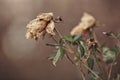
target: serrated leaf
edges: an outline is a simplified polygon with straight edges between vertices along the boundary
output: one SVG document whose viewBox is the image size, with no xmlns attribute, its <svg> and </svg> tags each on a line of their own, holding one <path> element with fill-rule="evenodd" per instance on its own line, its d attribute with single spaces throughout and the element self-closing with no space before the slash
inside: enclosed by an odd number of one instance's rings
<svg viewBox="0 0 120 80">
<path fill-rule="evenodd" d="M 93 70 L 94 64 L 94 59 L 92 58 L 88 58 L 87 63 L 89 68 Z"/>
<path fill-rule="evenodd" d="M 64 48 L 60 47 L 57 52 L 55 56 L 56 57 L 54 57 L 52 62 L 55 67 L 56 65 L 56 64 L 60 58 L 61 59 L 63 56 L 63 49 Z"/>
</svg>

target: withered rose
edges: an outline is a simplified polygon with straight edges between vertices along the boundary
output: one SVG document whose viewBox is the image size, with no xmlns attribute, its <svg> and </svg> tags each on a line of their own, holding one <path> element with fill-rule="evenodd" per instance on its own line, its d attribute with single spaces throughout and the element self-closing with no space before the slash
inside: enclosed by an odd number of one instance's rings
<svg viewBox="0 0 120 80">
<path fill-rule="evenodd" d="M 76 35 L 85 33 L 85 32 L 88 28 L 93 27 L 93 26 L 95 23 L 95 18 L 89 14 L 88 13 L 84 13 L 82 19 L 81 17 L 81 22 L 74 28 L 72 29 L 71 34 L 72 35 Z"/>
<path fill-rule="evenodd" d="M 50 34 L 51 35 L 55 35 L 55 32 L 53 31 L 55 26 L 54 24 L 53 17 L 53 13 L 43 13 L 39 15 L 38 14 L 37 18 L 29 22 L 30 23 L 26 26 L 27 30 L 26 37 L 27 39 L 32 38 L 34 38 L 36 40 L 39 38 L 44 37 L 46 33 Z"/>
</svg>

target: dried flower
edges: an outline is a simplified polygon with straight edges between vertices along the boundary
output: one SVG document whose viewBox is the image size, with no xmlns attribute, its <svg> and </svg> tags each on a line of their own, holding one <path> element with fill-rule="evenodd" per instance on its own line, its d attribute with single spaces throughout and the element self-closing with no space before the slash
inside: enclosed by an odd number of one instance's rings
<svg viewBox="0 0 120 80">
<path fill-rule="evenodd" d="M 53 17 L 53 13 L 43 13 L 39 15 L 38 14 L 37 18 L 29 22 L 29 23 L 26 28 L 27 28 L 26 38 L 29 39 L 30 38 L 34 38 L 36 40 L 39 38 L 44 37 L 46 33 L 50 34 L 51 35 L 55 35 L 54 30 L 53 32 L 55 25 L 54 24 Z"/>
<path fill-rule="evenodd" d="M 81 22 L 74 28 L 72 29 L 71 34 L 72 35 L 76 35 L 85 33 L 88 28 L 93 27 L 93 26 L 95 23 L 95 18 L 89 14 L 88 13 L 84 13 L 83 17 L 81 18 Z"/>
</svg>

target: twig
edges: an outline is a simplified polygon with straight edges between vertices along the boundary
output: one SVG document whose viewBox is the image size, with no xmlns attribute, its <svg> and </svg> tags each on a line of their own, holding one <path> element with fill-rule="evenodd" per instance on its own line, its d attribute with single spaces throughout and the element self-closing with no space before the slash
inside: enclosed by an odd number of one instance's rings
<svg viewBox="0 0 120 80">
<path fill-rule="evenodd" d="M 54 36 L 51 36 L 53 40 L 57 43 L 59 42 L 56 40 Z"/>
<path fill-rule="evenodd" d="M 95 32 L 93 28 L 92 31 L 92 35 L 94 39 L 97 43 L 101 53 L 101 50 L 102 52 L 101 46 L 98 40 Z M 105 73 L 103 69 L 99 63 L 97 59 L 96 54 L 94 54 L 95 59 L 99 69 L 101 70 L 99 70 L 101 74 L 102 75 L 102 74 L 105 75 Z M 103 77 L 104 79 L 104 76 L 102 76 Z"/>
<path fill-rule="evenodd" d="M 80 70 L 80 75 L 81 73 L 82 80 L 86 80 L 84 72 L 80 69 L 79 68 L 69 56 L 66 52 L 66 56 L 69 61 L 76 67 Z"/>
<path fill-rule="evenodd" d="M 55 30 L 58 34 L 61 39 L 62 37 L 62 36 L 58 29 L 56 27 Z"/>
<path fill-rule="evenodd" d="M 110 80 L 111 75 L 113 66 L 116 59 L 116 57 L 111 64 L 110 67 L 107 80 Z"/>
<path fill-rule="evenodd" d="M 113 66 L 113 62 L 110 66 L 110 70 L 109 71 L 107 80 L 110 80 L 111 75 Z"/>
<path fill-rule="evenodd" d="M 99 76 L 91 69 L 83 62 L 82 61 L 81 59 L 80 61 L 83 65 L 84 67 L 88 69 L 91 73 L 95 75 L 97 78 L 98 79 L 102 80 L 103 79 Z"/>
</svg>

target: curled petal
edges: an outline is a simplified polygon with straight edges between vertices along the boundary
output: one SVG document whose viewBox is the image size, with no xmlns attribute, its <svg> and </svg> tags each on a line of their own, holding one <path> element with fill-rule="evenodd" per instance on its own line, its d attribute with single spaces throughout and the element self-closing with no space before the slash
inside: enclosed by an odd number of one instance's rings
<svg viewBox="0 0 120 80">
<path fill-rule="evenodd" d="M 53 31 L 55 27 L 54 21 L 52 21 L 47 25 L 46 30 L 46 31 L 48 34 L 55 35 L 55 32 Z"/>
<path fill-rule="evenodd" d="M 78 35 L 83 33 L 84 29 L 81 27 L 78 26 L 80 25 L 76 26 L 77 27 L 73 28 L 70 34 L 73 35 Z"/>
<path fill-rule="evenodd" d="M 95 18 L 89 14 L 88 13 L 84 13 L 83 17 L 81 18 L 81 22 L 74 28 L 72 29 L 71 34 L 71 35 L 75 35 L 82 34 L 86 33 L 87 29 L 93 27 L 94 27 L 95 22 Z"/>
<path fill-rule="evenodd" d="M 88 13 L 84 13 L 83 17 L 81 19 L 81 24 L 82 22 L 84 24 L 83 28 L 86 29 L 90 28 L 91 27 L 95 24 L 95 18 L 89 14 Z"/>
<path fill-rule="evenodd" d="M 55 25 L 54 24 L 53 17 L 53 13 L 43 13 L 39 15 L 38 14 L 37 18 L 29 22 L 30 23 L 26 26 L 27 30 L 26 37 L 27 39 L 32 38 L 34 38 L 36 40 L 39 38 L 43 37 L 43 39 L 46 33 L 53 35 L 55 35 L 54 30 L 53 32 Z"/>
<path fill-rule="evenodd" d="M 39 18 L 41 20 L 49 21 L 53 19 L 53 13 L 43 13 L 37 16 L 37 18 Z"/>
<path fill-rule="evenodd" d="M 33 38 L 33 35 L 29 32 L 27 32 L 25 36 L 26 36 L 26 39 Z"/>
<path fill-rule="evenodd" d="M 45 29 L 47 25 L 47 22 L 45 21 L 40 21 L 37 19 L 35 19 L 31 21 L 27 26 L 27 30 L 26 37 L 27 39 L 32 38 L 36 39 L 39 38 L 40 38 L 41 34 Z"/>
</svg>

